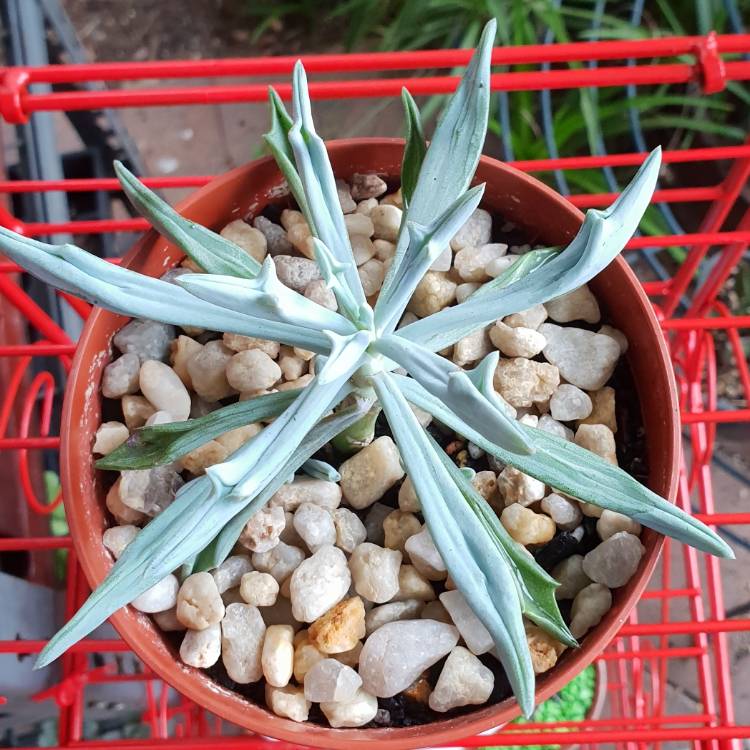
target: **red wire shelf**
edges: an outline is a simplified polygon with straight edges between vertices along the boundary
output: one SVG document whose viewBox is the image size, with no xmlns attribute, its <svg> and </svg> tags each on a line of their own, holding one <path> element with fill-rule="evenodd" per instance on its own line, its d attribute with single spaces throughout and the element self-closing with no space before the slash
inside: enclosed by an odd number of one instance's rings
<svg viewBox="0 0 750 750">
<path fill-rule="evenodd" d="M 598 662 L 606 679 L 606 702 L 601 716 L 583 721 L 510 727 L 495 735 L 465 738 L 464 747 L 536 745 L 558 742 L 586 747 L 607 744 L 630 750 L 664 746 L 739 750 L 741 741 L 750 739 L 749 716 L 736 713 L 729 645 L 731 635 L 750 631 L 749 618 L 726 616 L 720 562 L 667 539 L 659 568 L 647 593 Z M 741 197 L 750 177 L 750 138 L 743 144 L 665 151 L 666 165 L 723 162 L 723 177 L 718 184 L 659 189 L 655 201 L 690 204 L 701 219 L 689 234 L 633 238 L 628 249 L 682 247 L 686 258 L 669 279 L 645 282 L 672 351 L 686 437 L 678 503 L 708 523 L 743 532 L 750 521 L 750 509 L 717 510 L 711 467 L 717 424 L 750 422 L 750 373 L 739 335 L 750 328 L 750 316 L 733 316 L 720 295 L 750 242 L 750 212 Z M 59 550 L 68 551 L 64 616 L 69 617 L 88 592 L 69 537 L 51 536 L 46 518 L 62 498 L 46 503 L 33 476 L 43 451 L 57 451 L 60 441 L 53 406 L 76 347 L 64 330 L 24 292 L 20 268 L 0 258 L 0 374 L 7 388 L 0 396 L 0 462 L 13 467 L 0 510 L 15 502 L 28 517 L 17 537 L 0 539 L 0 553 L 25 552 L 48 560 Z M 293 748 L 297 746 L 242 734 L 178 695 L 145 668 L 125 669 L 112 655 L 128 656 L 127 646 L 117 638 L 87 638 L 69 651 L 50 687 L 27 697 L 33 701 L 52 700 L 57 708 L 57 747 L 203 750 L 210 748 Z M 34 112 L 251 102 L 265 100 L 268 82 L 290 74 L 295 57 L 93 64 L 0 69 L 0 115 L 6 124 L 24 123 Z M 508 69 L 492 75 L 493 90 L 530 90 L 677 83 L 698 85 L 706 95 L 721 90 L 727 81 L 750 80 L 750 35 L 711 35 L 699 37 L 541 45 L 494 50 L 493 62 Z M 415 95 L 451 92 L 458 80 L 452 73 L 417 76 L 420 71 L 448 70 L 468 62 L 467 50 L 304 56 L 313 99 L 394 97 L 406 84 Z M 69 179 L 46 182 L 0 180 L 0 224 L 31 236 L 61 233 L 96 234 L 141 231 L 146 223 L 136 219 L 103 219 L 49 223 L 23 223 L 7 209 L 10 195 L 48 191 L 110 191 L 118 189 L 113 179 Z M 149 739 L 90 741 L 84 732 L 98 689 L 119 684 L 135 686 L 141 693 L 140 720 L 148 727 Z M 644 153 L 617 154 L 517 161 L 514 166 L 531 173 L 638 165 Z M 717 352 L 732 359 L 742 393 L 729 407 L 719 403 Z M 156 188 L 195 188 L 208 182 L 210 175 L 147 177 L 146 184 Z M 0 659 L 38 653 L 45 640 L 0 640 Z M 96 89 L 35 92 L 34 83 L 99 84 Z M 611 194 L 578 194 L 569 199 L 580 208 L 605 205 Z M 691 676 L 681 683 L 690 707 L 673 702 L 675 669 Z M 12 321 L 35 330 L 35 344 L 9 335 Z M 58 293 L 82 319 L 90 312 L 86 302 Z M 605 65 L 575 68 L 564 64 L 592 60 Z M 247 77 L 245 84 L 222 82 L 226 77 Z M 282 96 L 290 95 L 286 80 L 277 87 Z M 706 260 L 712 261 L 706 274 L 696 275 Z"/>
</svg>

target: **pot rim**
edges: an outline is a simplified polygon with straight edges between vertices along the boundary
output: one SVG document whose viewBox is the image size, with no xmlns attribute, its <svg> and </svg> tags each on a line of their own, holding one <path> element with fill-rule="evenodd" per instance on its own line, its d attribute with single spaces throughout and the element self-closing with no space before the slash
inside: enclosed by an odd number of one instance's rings
<svg viewBox="0 0 750 750">
<path fill-rule="evenodd" d="M 204 671 L 185 666 L 164 642 L 150 617 L 125 606 L 109 619 L 130 648 L 164 680 L 192 700 L 221 717 L 253 731 L 291 742 L 326 748 L 341 748 L 372 743 L 394 750 L 450 743 L 508 722 L 520 713 L 514 698 L 461 715 L 413 727 L 335 729 L 311 723 L 298 723 L 276 716 L 264 707 L 215 683 Z M 102 558 L 103 546 L 88 540 L 93 508 L 85 502 L 102 502 L 98 494 L 87 492 L 91 481 L 85 473 L 94 472 L 92 461 L 81 461 L 82 452 L 90 455 L 91 417 L 81 407 L 80 400 L 93 397 L 83 392 L 94 384 L 109 356 L 108 348 L 91 357 L 86 345 L 98 326 L 109 330 L 107 342 L 130 319 L 97 307 L 87 320 L 75 354 L 66 389 L 61 428 L 61 473 L 66 508 L 76 553 L 90 586 L 97 586 L 104 577 Z M 599 625 L 586 636 L 581 648 L 544 675 L 537 676 L 536 704 L 553 695 L 600 654 L 626 620 L 652 576 L 664 538 L 644 528 L 644 533 L 654 536 L 637 572 L 614 606 L 618 615 Z M 668 439 L 662 449 L 664 496 L 673 502 L 676 495 L 680 449 L 679 416 L 677 393 L 666 342 L 647 296 L 623 256 L 614 260 L 620 280 L 646 321 L 642 341 L 647 341 L 666 383 Z M 550 187 L 507 164 L 482 155 L 477 172 L 481 178 L 486 173 L 551 201 L 570 226 L 579 225 L 584 215 Z M 250 171 L 269 170 L 274 158 L 264 157 L 222 174 L 180 202 L 176 208 L 188 217 L 206 198 Z M 348 155 L 352 163 L 357 163 L 356 151 L 364 146 L 393 154 L 404 149 L 403 138 L 358 138 L 334 140 L 326 143 L 333 163 L 337 155 Z M 172 247 L 153 228 L 144 234 L 122 260 L 125 267 L 142 262 L 152 252 L 166 252 Z M 98 386 L 93 398 L 101 398 Z"/>
</svg>

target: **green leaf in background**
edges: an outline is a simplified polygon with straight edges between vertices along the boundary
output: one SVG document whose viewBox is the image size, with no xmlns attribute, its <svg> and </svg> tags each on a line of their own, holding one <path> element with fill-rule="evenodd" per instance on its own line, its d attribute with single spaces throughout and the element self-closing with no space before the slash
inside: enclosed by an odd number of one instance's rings
<svg viewBox="0 0 750 750">
<path fill-rule="evenodd" d="M 114 168 L 123 190 L 137 211 L 160 233 L 179 247 L 199 266 L 207 272 L 249 278 L 254 278 L 260 270 L 260 264 L 245 251 L 220 235 L 182 216 L 141 182 L 120 161 L 114 161 Z"/>
</svg>

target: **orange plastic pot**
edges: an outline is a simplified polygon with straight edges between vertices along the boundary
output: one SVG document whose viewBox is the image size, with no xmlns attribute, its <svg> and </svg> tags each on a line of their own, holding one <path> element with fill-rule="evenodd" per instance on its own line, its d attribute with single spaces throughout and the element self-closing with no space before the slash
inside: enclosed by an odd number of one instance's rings
<svg viewBox="0 0 750 750">
<path fill-rule="evenodd" d="M 520 713 L 513 699 L 460 716 L 410 728 L 336 729 L 279 718 L 266 709 L 215 683 L 202 671 L 185 666 L 149 617 L 125 607 L 110 618 L 121 636 L 151 669 L 183 694 L 219 716 L 256 733 L 305 745 L 346 750 L 358 745 L 391 750 L 449 743 L 503 725 Z M 101 413 L 100 383 L 104 366 L 111 360 L 111 339 L 128 319 L 98 308 L 90 317 L 81 337 L 67 389 L 62 426 L 62 477 L 67 515 L 79 560 L 92 588 L 103 580 L 113 563 L 100 540 L 108 523 L 101 472 L 95 471 L 91 448 Z M 625 333 L 630 343 L 627 360 L 637 386 L 642 418 L 646 433 L 650 487 L 665 498 L 675 498 L 679 441 L 676 391 L 667 350 L 649 302 L 625 261 L 620 257 L 590 283 L 608 321 Z M 540 243 L 563 245 L 576 233 L 583 215 L 557 193 L 531 177 L 496 160 L 482 158 L 475 181 L 487 183 L 483 206 L 530 230 Z M 182 214 L 210 228 L 220 228 L 232 219 L 252 217 L 283 195 L 282 178 L 273 161 L 268 157 L 241 167 L 215 179 L 180 204 Z M 662 545 L 662 536 L 645 529 L 642 539 L 646 551 L 638 570 L 626 587 L 615 591 L 613 607 L 577 650 L 566 652 L 555 668 L 538 679 L 537 703 L 554 694 L 603 651 L 625 621 L 651 577 Z M 356 139 L 330 142 L 329 151 L 335 173 L 344 179 L 356 172 L 375 172 L 398 180 L 404 142 L 394 139 Z M 179 250 L 152 231 L 147 233 L 124 259 L 124 266 L 157 277 L 183 258 Z"/>
</svg>

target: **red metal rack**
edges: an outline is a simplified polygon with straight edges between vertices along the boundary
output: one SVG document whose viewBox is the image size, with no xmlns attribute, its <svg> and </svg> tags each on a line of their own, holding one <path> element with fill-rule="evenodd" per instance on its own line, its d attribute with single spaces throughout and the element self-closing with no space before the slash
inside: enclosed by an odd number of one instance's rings
<svg viewBox="0 0 750 750">
<path fill-rule="evenodd" d="M 490 736 L 466 738 L 465 747 L 543 744 L 559 741 L 590 746 L 611 743 L 628 750 L 671 743 L 676 747 L 739 748 L 739 741 L 750 738 L 750 703 L 737 701 L 728 639 L 750 631 L 750 618 L 726 618 L 721 563 L 668 540 L 659 569 L 639 606 L 599 661 L 607 676 L 607 702 L 600 718 L 560 725 L 532 724 Z M 686 510 L 693 504 L 702 520 L 742 533 L 750 522 L 750 509 L 714 496 L 711 464 L 717 424 L 750 422 L 750 375 L 739 332 L 750 327 L 750 316 L 732 316 L 720 293 L 750 242 L 750 211 L 741 201 L 750 173 L 750 137 L 745 144 L 665 151 L 665 164 L 722 162 L 724 177 L 718 184 L 658 190 L 655 201 L 692 204 L 702 217 L 690 234 L 633 238 L 629 249 L 685 247 L 688 259 L 666 280 L 645 282 L 673 352 L 687 440 L 678 501 Z M 24 551 L 50 559 L 55 550 L 67 550 L 66 615 L 70 614 L 87 592 L 69 538 L 51 536 L 44 520 L 61 499 L 48 504 L 35 483 L 33 470 L 42 452 L 58 450 L 59 438 L 52 408 L 54 393 L 75 349 L 74 341 L 23 291 L 18 267 L 0 259 L 0 377 L 6 389 L 0 396 L 0 468 L 12 466 L 2 503 L 19 503 L 28 517 L 16 538 L 0 538 L 0 553 Z M 91 639 L 79 643 L 64 657 L 59 680 L 29 700 L 54 700 L 59 711 L 57 746 L 150 748 L 271 747 L 267 739 L 247 735 L 226 737 L 234 731 L 169 689 L 147 670 L 124 672 L 112 661 L 95 667 L 91 655 L 127 652 L 119 639 Z M 291 73 L 293 57 L 89 64 L 0 70 L 0 114 L 7 124 L 21 123 L 40 111 L 253 102 L 265 99 L 267 81 Z M 698 84 L 707 95 L 721 90 L 728 80 L 750 80 L 750 35 L 710 36 L 532 46 L 495 50 L 493 61 L 509 70 L 492 76 L 494 90 L 530 90 L 677 83 Z M 459 67 L 469 59 L 467 50 L 305 56 L 313 99 L 394 97 L 405 84 L 417 95 L 450 92 L 456 84 L 454 75 L 414 76 L 417 71 Z M 144 710 L 140 714 L 150 739 L 120 741 L 84 740 L 84 724 L 98 686 L 119 683 L 142 685 Z M 141 220 L 106 219 L 57 223 L 22 223 L 5 206 L 0 206 L 0 224 L 29 235 L 110 233 L 143 229 Z M 518 168 L 536 173 L 604 167 L 628 168 L 640 163 L 644 154 L 620 153 L 603 156 L 572 156 L 514 163 Z M 108 179 L 74 179 L 49 182 L 0 180 L 0 193 L 113 190 L 117 183 Z M 745 404 L 720 409 L 717 394 L 717 341 L 733 357 Z M 197 187 L 211 178 L 207 175 L 148 178 L 147 184 L 158 188 Z M 45 641 L 0 640 L 0 658 L 37 653 Z M 101 89 L 35 92 L 31 84 L 101 82 Z M 612 199 L 606 194 L 571 196 L 579 207 L 600 206 Z M 86 303 L 61 295 L 82 318 L 89 312 Z M 28 323 L 36 332 L 36 344 L 15 336 Z M 597 60 L 599 67 L 566 68 L 565 63 Z M 709 258 L 710 270 L 697 281 L 696 271 Z M 675 683 L 690 702 L 675 701 Z M 241 84 L 223 82 L 227 77 L 249 79 Z M 288 85 L 277 86 L 282 96 L 289 96 Z M 550 70 L 540 70 L 540 63 L 557 64 Z M 194 77 L 213 81 L 195 86 Z"/>
</svg>

